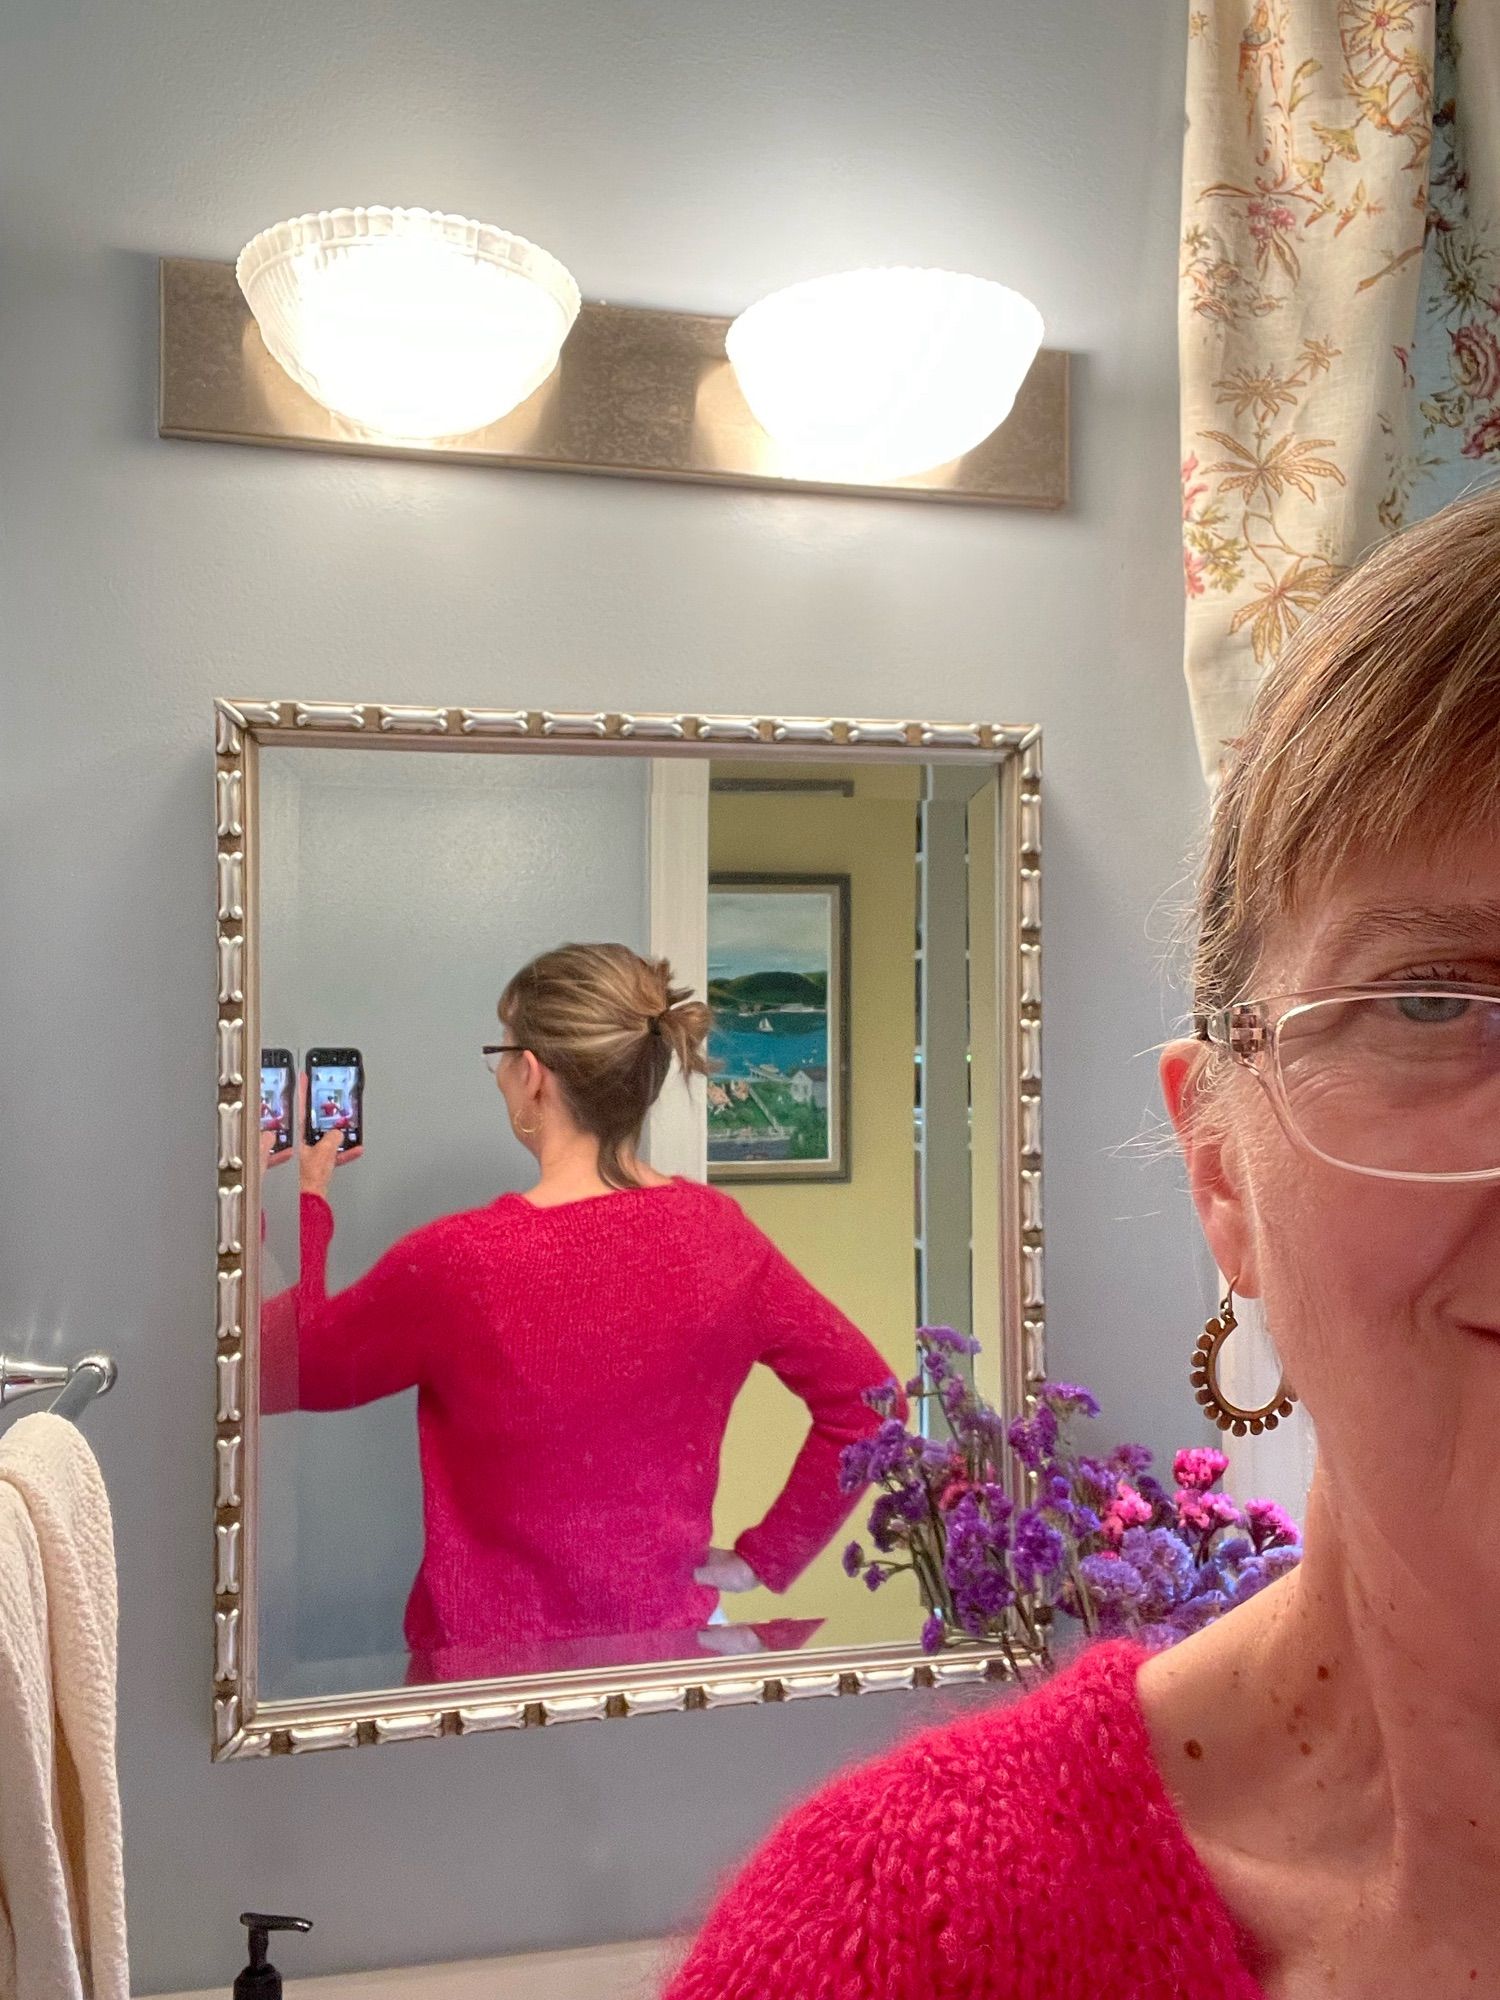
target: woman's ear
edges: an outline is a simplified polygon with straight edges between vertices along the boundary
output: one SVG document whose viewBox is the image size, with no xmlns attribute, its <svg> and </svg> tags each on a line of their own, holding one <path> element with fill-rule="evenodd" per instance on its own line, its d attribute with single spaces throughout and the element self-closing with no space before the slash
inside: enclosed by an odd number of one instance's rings
<svg viewBox="0 0 1500 2000">
<path fill-rule="evenodd" d="M 540 1103 L 549 1073 L 530 1049 L 523 1051 L 522 1058 L 523 1089 L 526 1100 L 531 1103 Z"/>
<path fill-rule="evenodd" d="M 1165 1102 L 1187 1167 L 1190 1188 L 1204 1233 L 1217 1265 L 1242 1297 L 1259 1296 L 1255 1239 L 1240 1145 L 1209 1084 L 1208 1071 L 1212 1058 L 1202 1041 L 1180 1040 L 1168 1044 L 1160 1057 L 1159 1073 Z"/>
</svg>

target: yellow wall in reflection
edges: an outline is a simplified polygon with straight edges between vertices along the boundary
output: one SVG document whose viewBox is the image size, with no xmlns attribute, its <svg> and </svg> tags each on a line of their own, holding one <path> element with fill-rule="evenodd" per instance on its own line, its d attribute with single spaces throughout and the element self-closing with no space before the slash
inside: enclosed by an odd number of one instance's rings
<svg viewBox="0 0 1500 2000">
<path fill-rule="evenodd" d="M 854 783 L 855 794 L 714 791 L 710 806 L 710 865 L 713 872 L 846 873 L 851 877 L 851 1097 L 852 1177 L 847 1183 L 731 1184 L 726 1188 L 799 1269 L 856 1322 L 904 1378 L 911 1373 L 915 1324 L 913 1078 L 915 1034 L 916 823 L 919 775 L 911 766 L 808 769 L 801 775 Z M 922 1615 L 908 1577 L 896 1577 L 875 1596 L 844 1576 L 838 1560 L 848 1538 L 864 1536 L 865 1499 L 832 1544 L 784 1596 L 759 1591 L 725 1600 L 727 1613 L 737 1623 L 775 1616 L 824 1619 L 812 1644 L 861 1644 L 914 1635 Z M 757 1368 L 735 1409 L 725 1445 L 716 1516 L 716 1540 L 725 1547 L 760 1518 L 777 1494 L 807 1429 L 808 1411 L 767 1370 Z"/>
</svg>

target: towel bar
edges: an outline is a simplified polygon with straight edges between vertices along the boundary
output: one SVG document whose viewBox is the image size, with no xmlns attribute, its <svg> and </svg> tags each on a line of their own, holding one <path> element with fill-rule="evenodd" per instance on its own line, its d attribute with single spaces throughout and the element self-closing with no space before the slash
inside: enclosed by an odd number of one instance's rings
<svg viewBox="0 0 1500 2000">
<path fill-rule="evenodd" d="M 54 1390 L 58 1391 L 49 1407 L 53 1413 L 74 1419 L 98 1396 L 107 1393 L 114 1385 L 119 1370 L 112 1356 L 92 1353 L 73 1363 L 52 1364 L 31 1362 L 0 1352 L 0 1409 L 24 1398 Z"/>
</svg>

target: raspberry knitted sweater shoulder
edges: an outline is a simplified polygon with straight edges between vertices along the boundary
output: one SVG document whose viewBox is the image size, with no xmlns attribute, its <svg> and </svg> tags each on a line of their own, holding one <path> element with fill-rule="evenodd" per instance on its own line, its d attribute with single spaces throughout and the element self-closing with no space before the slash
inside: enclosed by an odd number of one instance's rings
<svg viewBox="0 0 1500 2000">
<path fill-rule="evenodd" d="M 755 1364 L 767 1365 L 810 1409 L 811 1428 L 766 1516 L 740 1534 L 737 1549 L 769 1588 L 783 1592 L 830 1539 L 857 1499 L 838 1485 L 841 1448 L 878 1423 L 861 1395 L 892 1372 L 876 1347 L 786 1259 L 728 1195 L 702 1184 L 679 1180 L 541 1209 L 518 1195 L 431 1222 L 399 1241 L 359 1280 L 330 1296 L 325 1279 L 334 1215 L 321 1196 L 302 1197 L 301 1278 L 261 1316 L 261 1409 L 338 1410 L 415 1388 L 424 1495 L 425 1551 L 406 1614 L 407 1645 L 425 1655 L 504 1640 L 509 1647 L 595 1635 L 699 1628 L 714 1610 L 718 1594 L 693 1578 L 710 1545 L 721 1448 L 734 1401 Z"/>
<path fill-rule="evenodd" d="M 918 1737 L 898 1752 L 831 1785 L 782 1825 L 723 1898 L 669 1989 L 666 2000 L 1262 2000 L 1250 1943 L 1214 1889 L 1157 1770 L 1134 1682 L 1144 1653 L 1129 1644 L 1100 1644 L 1028 1697 Z"/>
</svg>

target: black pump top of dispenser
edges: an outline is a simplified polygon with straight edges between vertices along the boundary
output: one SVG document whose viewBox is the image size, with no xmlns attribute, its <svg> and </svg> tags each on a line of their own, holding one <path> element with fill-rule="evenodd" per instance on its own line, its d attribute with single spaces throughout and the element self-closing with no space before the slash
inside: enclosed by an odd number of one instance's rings
<svg viewBox="0 0 1500 2000">
<path fill-rule="evenodd" d="M 311 1920 L 299 1917 L 245 1911 L 239 1919 L 249 1932 L 249 1963 L 235 1980 L 233 1990 L 234 2000 L 281 2000 L 282 1982 L 280 1973 L 268 1960 L 269 1934 L 274 1931 L 308 1932 L 312 1927 Z"/>
</svg>

